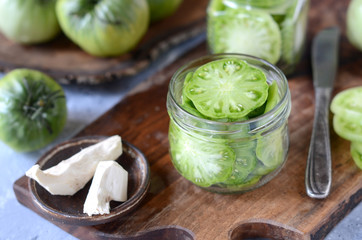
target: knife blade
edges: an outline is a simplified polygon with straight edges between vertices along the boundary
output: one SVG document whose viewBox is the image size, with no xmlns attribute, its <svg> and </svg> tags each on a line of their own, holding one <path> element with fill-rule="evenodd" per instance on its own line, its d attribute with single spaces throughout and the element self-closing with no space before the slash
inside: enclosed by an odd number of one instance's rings
<svg viewBox="0 0 362 240">
<path fill-rule="evenodd" d="M 338 62 L 338 51 L 340 30 L 336 27 L 331 27 L 321 31 L 314 39 L 312 45 L 312 58 L 313 82 L 315 93 L 315 106 L 313 127 L 308 156 L 305 177 L 306 191 L 309 197 L 321 199 L 325 198 L 329 195 L 332 181 L 331 162 L 330 137 L 329 130 L 329 121 L 328 117 L 329 113 L 329 105 L 337 70 Z"/>
</svg>

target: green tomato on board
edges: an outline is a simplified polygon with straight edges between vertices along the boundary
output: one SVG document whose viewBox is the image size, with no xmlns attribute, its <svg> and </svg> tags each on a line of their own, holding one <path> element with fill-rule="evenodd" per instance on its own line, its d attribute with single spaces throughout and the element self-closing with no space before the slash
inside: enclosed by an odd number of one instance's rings
<svg viewBox="0 0 362 240">
<path fill-rule="evenodd" d="M 182 2 L 182 0 L 147 0 L 150 10 L 150 18 L 151 22 L 155 22 L 163 19 L 171 15 L 177 10 L 179 6 Z"/>
<path fill-rule="evenodd" d="M 0 140 L 18 152 L 24 152 L 33 151 L 44 147 L 57 137 L 62 130 L 66 122 L 67 114 L 66 100 L 62 87 L 50 77 L 36 70 L 24 69 L 17 69 L 10 72 L 0 80 Z"/>
<path fill-rule="evenodd" d="M 66 35 L 75 43 L 85 51 L 92 55 L 102 57 L 107 57 L 118 56 L 131 50 L 136 46 L 148 29 L 149 23 L 149 8 L 146 0 L 58 0 L 56 6 L 56 11 L 61 28 Z"/>
<path fill-rule="evenodd" d="M 58 22 L 55 11 L 56 0 L 0 0 L 0 31 L 9 39 L 15 42 L 23 44 L 33 44 L 46 42 L 52 39 L 60 32 L 60 28 Z"/>
<path fill-rule="evenodd" d="M 333 118 L 333 127 L 335 132 L 341 137 L 347 140 L 351 141 L 351 146 L 350 150 L 352 158 L 358 167 L 362 170 L 362 102 L 362 86 L 356 86 L 344 90 L 340 92 L 332 99 L 331 103 L 330 108 L 334 115 Z"/>
<path fill-rule="evenodd" d="M 346 22 L 347 32 L 347 36 L 350 42 L 357 48 L 362 51 L 362 0 L 352 0 L 348 6 Z"/>
</svg>

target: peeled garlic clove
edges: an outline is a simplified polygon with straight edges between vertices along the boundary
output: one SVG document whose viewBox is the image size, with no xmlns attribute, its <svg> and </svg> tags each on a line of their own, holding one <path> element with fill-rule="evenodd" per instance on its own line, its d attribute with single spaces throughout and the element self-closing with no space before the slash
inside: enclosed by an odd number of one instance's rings
<svg viewBox="0 0 362 240">
<path fill-rule="evenodd" d="M 128 173 L 117 162 L 113 161 L 102 161 L 104 162 L 99 162 L 88 193 L 86 200 L 84 204 L 83 212 L 88 214 L 90 216 L 97 214 L 106 214 L 110 213 L 110 201 L 113 200 L 121 202 L 126 201 L 127 199 Z"/>
<path fill-rule="evenodd" d="M 79 152 L 71 157 L 50 168 L 43 171 L 40 169 L 39 165 L 35 165 L 26 172 L 26 176 L 32 178 L 53 195 L 73 195 L 85 186 L 88 181 L 92 178 L 99 162 L 107 160 L 116 160 L 122 153 L 122 145 L 121 136 L 116 135 L 83 149 Z"/>
</svg>

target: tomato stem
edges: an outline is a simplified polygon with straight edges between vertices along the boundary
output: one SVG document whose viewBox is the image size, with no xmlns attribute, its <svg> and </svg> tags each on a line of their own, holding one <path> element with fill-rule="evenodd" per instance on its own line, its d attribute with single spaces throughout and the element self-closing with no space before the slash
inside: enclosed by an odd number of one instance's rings
<svg viewBox="0 0 362 240">
<path fill-rule="evenodd" d="M 54 101 L 61 98 L 65 98 L 65 97 L 60 90 L 54 91 L 50 90 L 45 86 L 40 84 L 40 82 L 35 81 L 31 81 L 27 78 L 23 78 L 23 80 L 25 91 L 26 100 L 24 102 L 23 106 L 24 114 L 28 116 L 31 120 L 35 120 L 40 122 L 40 124 L 46 128 L 50 134 L 53 132 L 51 126 L 47 120 L 46 114 L 48 110 L 54 107 Z"/>
</svg>

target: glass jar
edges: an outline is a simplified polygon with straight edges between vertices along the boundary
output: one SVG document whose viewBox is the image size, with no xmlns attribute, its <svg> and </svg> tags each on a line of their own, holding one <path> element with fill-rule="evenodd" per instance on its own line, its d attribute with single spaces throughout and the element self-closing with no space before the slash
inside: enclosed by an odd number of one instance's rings
<svg viewBox="0 0 362 240">
<path fill-rule="evenodd" d="M 292 73 L 303 54 L 305 46 L 309 4 L 309 0 L 211 0 L 207 10 L 207 36 L 208 46 L 211 53 L 240 53 L 252 55 L 268 61 L 277 66 L 287 75 Z"/>
<path fill-rule="evenodd" d="M 167 98 L 167 108 L 170 118 L 169 133 L 170 153 L 173 165 L 182 176 L 198 186 L 209 191 L 220 193 L 239 193 L 251 190 L 261 186 L 271 180 L 280 171 L 286 160 L 289 145 L 288 122 L 291 106 L 290 94 L 286 77 L 281 70 L 264 60 L 251 56 L 239 54 L 214 54 L 197 59 L 181 67 L 173 76 L 170 82 Z M 277 84 L 279 101 L 271 110 L 257 117 L 242 121 L 228 122 L 205 119 L 188 112 L 182 106 L 182 97 L 183 87 L 186 75 L 201 66 L 209 62 L 227 58 L 237 58 L 246 62 L 250 65 L 263 71 L 269 85 L 274 80 Z"/>
</svg>

